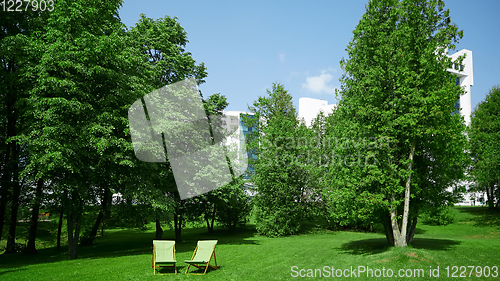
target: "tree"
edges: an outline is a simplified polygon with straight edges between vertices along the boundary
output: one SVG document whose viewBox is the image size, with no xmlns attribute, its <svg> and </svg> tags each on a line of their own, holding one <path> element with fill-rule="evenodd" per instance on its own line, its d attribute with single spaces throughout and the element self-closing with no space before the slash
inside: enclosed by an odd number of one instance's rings
<svg viewBox="0 0 500 281">
<path fill-rule="evenodd" d="M 138 22 L 127 33 L 139 50 L 148 57 L 148 60 L 152 69 L 152 83 L 156 89 L 191 77 L 195 77 L 198 85 L 202 84 L 207 75 L 206 68 L 203 63 L 197 65 L 190 52 L 185 51 L 185 47 L 188 42 L 186 31 L 181 26 L 176 17 L 172 18 L 167 16 L 156 20 L 147 17 L 142 13 Z"/>
<path fill-rule="evenodd" d="M 452 63 L 445 50 L 452 49 L 464 33 L 450 23 L 449 10 L 444 11 L 444 2 L 439 0 L 426 1 L 410 0 L 385 0 L 380 1 L 370 1 L 362 18 L 353 32 L 353 39 L 346 48 L 349 58 L 341 61 L 344 74 L 341 79 L 340 102 L 334 118 L 337 129 L 333 136 L 346 141 L 340 146 L 332 149 L 345 162 L 340 165 L 331 165 L 330 175 L 335 183 L 357 195 L 358 200 L 364 211 L 377 215 L 384 224 L 388 243 L 402 248 L 412 241 L 417 221 L 419 210 L 427 205 L 441 205 L 446 203 L 446 188 L 463 178 L 466 140 L 463 132 L 465 125 L 460 115 L 453 114 L 455 101 L 463 94 L 463 89 L 455 85 L 455 76 L 446 70 Z M 363 160 L 375 159 L 374 166 Z M 376 145 L 366 145 L 369 139 Z M 461 64 L 462 57 L 454 63 Z"/>
<path fill-rule="evenodd" d="M 126 133 L 126 119 L 128 106 L 150 88 L 147 82 L 148 69 L 141 63 L 145 60 L 140 52 L 131 48 L 117 14 L 121 1 L 57 1 L 54 11 L 50 13 L 44 30 L 36 35 L 29 43 L 28 54 L 34 60 L 26 69 L 26 78 L 33 86 L 26 101 L 27 107 L 25 118 L 30 121 L 20 140 L 26 147 L 30 160 L 26 168 L 27 172 L 37 174 L 51 179 L 54 189 L 66 212 L 70 258 L 77 258 L 83 210 L 86 204 L 96 202 L 95 187 L 106 188 L 105 182 L 112 182 L 117 176 L 120 166 L 124 168 L 132 164 L 131 146 Z"/>
<path fill-rule="evenodd" d="M 204 79 L 207 75 L 206 68 L 203 63 L 197 65 L 190 52 L 183 50 L 188 42 L 186 31 L 181 26 L 175 17 L 173 18 L 167 16 L 156 20 L 147 17 L 142 13 L 136 25 L 127 32 L 128 37 L 134 42 L 134 46 L 147 57 L 147 63 L 151 70 L 151 82 L 155 89 L 181 81 L 191 77 L 195 77 L 197 85 L 204 83 Z M 161 175 L 161 180 L 164 184 L 159 187 L 163 194 L 170 198 L 166 202 L 163 198 L 149 198 L 155 202 L 154 207 L 155 213 L 173 210 L 174 227 L 177 241 L 181 241 L 181 233 L 183 222 L 184 202 L 180 202 L 170 164 L 167 158 L 167 162 L 159 165 L 160 170 L 157 175 Z M 222 108 L 214 107 L 223 110 L 227 104 L 224 96 L 216 95 L 209 97 L 216 103 L 220 101 Z M 162 232 L 160 217 L 158 215 L 156 220 L 157 232 L 156 237 L 161 237 Z M 204 101 L 205 106 L 210 102 Z"/>
<path fill-rule="evenodd" d="M 247 126 L 256 128 L 255 132 L 248 136 L 249 143 L 247 148 L 259 158 L 253 162 L 255 171 L 251 179 L 256 187 L 257 193 L 254 198 L 257 209 L 257 222 L 256 227 L 258 232 L 270 236 L 280 236 L 294 234 L 300 230 L 305 216 L 307 193 L 305 189 L 307 185 L 307 174 L 304 169 L 303 160 L 298 160 L 299 150 L 295 143 L 299 123 L 297 117 L 295 109 L 292 104 L 292 98 L 281 84 L 273 83 L 272 90 L 267 90 L 267 96 L 258 99 L 248 110 L 255 113 L 253 118 L 247 117 L 243 119 Z"/>
<path fill-rule="evenodd" d="M 478 104 L 472 115 L 469 131 L 469 135 L 471 146 L 471 155 L 473 162 L 470 173 L 474 181 L 478 191 L 486 192 L 487 196 L 487 200 L 489 208 L 498 208 L 500 195 L 500 157 L 497 150 L 500 146 L 500 115 L 499 111 L 500 105 L 500 86 L 498 85 L 490 90 L 484 101 Z"/>
<path fill-rule="evenodd" d="M 1 159 L 0 166 L 0 238 L 1 240 L 4 223 L 5 212 L 9 201 L 11 209 L 6 253 L 15 252 L 15 241 L 18 210 L 20 206 L 20 199 L 21 189 L 26 187 L 22 185 L 22 174 L 27 159 L 24 153 L 25 147 L 22 147 L 17 139 L 26 125 L 23 116 L 27 105 L 23 103 L 32 85 L 25 82 L 26 65 L 32 58 L 28 55 L 25 47 L 31 36 L 43 28 L 47 15 L 38 11 L 26 11 L 11 13 L 1 8 L 0 15 L 0 144 L 0 155 Z"/>
</svg>

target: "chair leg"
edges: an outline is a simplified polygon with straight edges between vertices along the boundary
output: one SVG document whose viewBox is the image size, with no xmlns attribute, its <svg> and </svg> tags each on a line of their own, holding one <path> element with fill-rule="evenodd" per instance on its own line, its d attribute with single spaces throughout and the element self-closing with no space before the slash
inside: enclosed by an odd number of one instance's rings
<svg viewBox="0 0 500 281">
<path fill-rule="evenodd" d="M 205 269 L 204 274 L 206 274 L 207 270 L 209 266 L 209 265 L 208 261 Z"/>
<path fill-rule="evenodd" d="M 217 269 L 217 265 L 216 260 L 215 251 L 213 252 L 215 267 L 215 269 Z"/>
<path fill-rule="evenodd" d="M 186 270 L 185 274 L 187 274 L 190 266 L 190 264 L 188 264 L 188 266 Z"/>
<path fill-rule="evenodd" d="M 153 245 L 153 249 L 152 262 L 152 266 L 154 271 L 154 275 L 156 275 L 155 260 L 155 245 Z"/>
</svg>

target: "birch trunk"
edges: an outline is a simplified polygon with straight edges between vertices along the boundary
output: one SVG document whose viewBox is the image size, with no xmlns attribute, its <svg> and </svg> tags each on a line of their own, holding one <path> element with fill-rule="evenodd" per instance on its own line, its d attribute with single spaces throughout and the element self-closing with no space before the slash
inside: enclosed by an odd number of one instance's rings
<svg viewBox="0 0 500 281">
<path fill-rule="evenodd" d="M 391 218 L 391 222 L 394 238 L 394 245 L 397 247 L 406 247 L 408 244 L 408 238 L 407 234 L 408 224 L 409 211 L 410 199 L 411 174 L 413 157 L 414 155 L 416 144 L 415 140 L 414 140 L 410 151 L 408 169 L 409 174 L 406 181 L 404 202 L 401 229 L 399 229 L 397 214 L 396 208 L 391 206 L 390 212 Z M 393 194 L 392 198 L 392 202 L 396 201 Z"/>
</svg>

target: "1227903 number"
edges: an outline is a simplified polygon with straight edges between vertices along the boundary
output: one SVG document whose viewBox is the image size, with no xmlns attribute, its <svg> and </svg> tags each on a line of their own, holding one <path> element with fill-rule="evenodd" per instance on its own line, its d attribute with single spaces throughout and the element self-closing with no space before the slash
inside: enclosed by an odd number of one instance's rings
<svg viewBox="0 0 500 281">
<path fill-rule="evenodd" d="M 453 266 L 451 267 L 449 266 L 445 268 L 447 272 L 447 277 L 480 277 L 484 276 L 485 277 L 499 277 L 498 266 Z"/>
<path fill-rule="evenodd" d="M 0 3 L 1 6 L 0 9 L 7 12 L 21 12 L 30 10 L 33 11 L 54 11 L 54 0 L 1 0 Z"/>
</svg>

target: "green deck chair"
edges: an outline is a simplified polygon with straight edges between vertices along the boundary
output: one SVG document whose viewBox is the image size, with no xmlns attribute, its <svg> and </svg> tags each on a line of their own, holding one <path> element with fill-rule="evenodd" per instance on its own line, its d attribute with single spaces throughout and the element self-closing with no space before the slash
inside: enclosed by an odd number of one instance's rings
<svg viewBox="0 0 500 281">
<path fill-rule="evenodd" d="M 204 275 L 209 267 L 217 269 L 217 266 L 215 252 L 215 248 L 218 241 L 216 240 L 201 240 L 197 242 L 197 246 L 194 251 L 192 258 L 188 261 L 184 261 L 189 264 L 186 270 L 186 274 L 200 275 Z M 192 265 L 201 269 L 205 266 L 205 270 L 203 274 L 199 273 L 188 273 L 189 267 Z M 211 260 L 213 254 L 215 265 L 213 266 L 209 264 Z M 200 266 L 201 263 L 204 266 Z"/>
<path fill-rule="evenodd" d="M 163 240 L 153 240 L 153 263 L 154 275 L 156 275 L 157 268 L 166 267 L 173 267 L 175 271 L 175 274 L 177 274 L 176 264 L 176 260 L 175 241 Z M 161 275 L 166 275 L 164 274 L 158 274 Z"/>
</svg>

